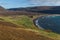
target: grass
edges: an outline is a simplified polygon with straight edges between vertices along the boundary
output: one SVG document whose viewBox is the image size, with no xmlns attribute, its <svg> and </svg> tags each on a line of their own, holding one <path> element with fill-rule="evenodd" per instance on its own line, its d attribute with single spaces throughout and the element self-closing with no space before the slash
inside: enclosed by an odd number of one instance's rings
<svg viewBox="0 0 60 40">
<path fill-rule="evenodd" d="M 12 16 L 6 17 L 0 17 L 2 19 L 7 22 L 10 22 L 17 25 L 21 26 L 21 25 L 25 27 L 23 28 L 27 28 L 36 29 L 36 27 L 34 25 L 32 20 L 28 17 L 23 15 L 24 16 L 20 16 L 10 17 Z"/>
<path fill-rule="evenodd" d="M 38 32 L 31 31 L 20 28 L 21 29 L 11 27 L 9 26 L 1 26 L 0 24 L 0 40 L 53 40 L 53 39 L 43 36 L 39 34 L 37 34 Z"/>
<path fill-rule="evenodd" d="M 12 24 L 18 25 L 17 28 L 20 30 L 21 27 L 26 28 L 24 29 L 28 30 L 26 29 L 31 30 L 35 32 L 38 32 L 38 34 L 43 35 L 43 36 L 51 38 L 56 40 L 60 40 L 60 34 L 58 34 L 51 32 L 47 32 L 44 30 L 40 30 L 35 27 L 33 23 L 32 19 L 27 16 L 21 15 L 23 16 L 4 16 L 0 17 L 0 21 L 14 23 Z M 19 35 L 21 34 L 17 34 L 15 35 Z M 14 30 L 16 30 L 15 28 Z M 19 25 L 19 28 L 18 27 Z M 12 31 L 12 30 L 11 29 L 11 31 Z M 9 35 L 10 35 L 10 34 L 9 33 Z M 30 35 L 30 34 L 29 33 L 29 35 Z"/>
</svg>

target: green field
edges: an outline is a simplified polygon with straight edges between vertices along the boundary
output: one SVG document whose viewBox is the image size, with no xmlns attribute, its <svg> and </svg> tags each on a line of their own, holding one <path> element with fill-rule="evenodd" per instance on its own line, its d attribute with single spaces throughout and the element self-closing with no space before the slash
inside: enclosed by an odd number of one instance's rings
<svg viewBox="0 0 60 40">
<path fill-rule="evenodd" d="M 34 29 L 36 28 L 34 25 L 32 20 L 30 20 L 32 19 L 26 16 L 12 16 L 14 17 L 10 16 L 7 17 L 3 16 L 5 17 L 0 17 L 0 21 L 10 22 L 17 25 L 22 26 L 25 28 L 29 28 Z"/>
</svg>

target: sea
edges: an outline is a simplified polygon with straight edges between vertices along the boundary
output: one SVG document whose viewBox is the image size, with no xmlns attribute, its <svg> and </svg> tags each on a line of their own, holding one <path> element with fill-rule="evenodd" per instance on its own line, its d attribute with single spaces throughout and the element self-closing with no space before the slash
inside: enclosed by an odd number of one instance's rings
<svg viewBox="0 0 60 40">
<path fill-rule="evenodd" d="M 37 19 L 36 19 L 35 23 L 38 27 L 38 28 L 46 30 L 51 30 L 51 31 L 56 33 L 60 33 L 60 15 L 50 15 L 52 16 L 47 15 L 49 16 L 42 16 Z"/>
</svg>

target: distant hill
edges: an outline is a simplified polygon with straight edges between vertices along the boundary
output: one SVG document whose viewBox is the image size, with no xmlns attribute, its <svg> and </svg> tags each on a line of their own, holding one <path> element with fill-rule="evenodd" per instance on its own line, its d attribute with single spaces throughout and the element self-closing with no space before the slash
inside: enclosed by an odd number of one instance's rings
<svg viewBox="0 0 60 40">
<path fill-rule="evenodd" d="M 32 7 L 20 8 L 11 8 L 7 10 L 18 11 L 22 11 L 31 12 L 40 13 L 53 14 L 60 14 L 60 6 L 35 6 L 37 7 Z"/>
<path fill-rule="evenodd" d="M 0 7 L 0 11 L 6 11 L 6 9 L 1 6 Z"/>
<path fill-rule="evenodd" d="M 60 6 L 40 6 L 32 7 L 20 8 L 14 8 L 6 9 L 0 6 L 0 15 L 38 15 L 45 14 L 43 15 L 48 14 L 60 14 Z"/>
</svg>

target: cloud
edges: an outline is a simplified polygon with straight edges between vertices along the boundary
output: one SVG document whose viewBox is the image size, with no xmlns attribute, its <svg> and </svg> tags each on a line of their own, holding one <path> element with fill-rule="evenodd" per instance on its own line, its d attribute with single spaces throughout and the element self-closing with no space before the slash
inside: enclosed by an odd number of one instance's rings
<svg viewBox="0 0 60 40">
<path fill-rule="evenodd" d="M 31 4 L 38 5 L 52 5 L 50 6 L 56 5 L 60 5 L 60 0 L 28 0 Z"/>
<path fill-rule="evenodd" d="M 60 0 L 28 0 L 30 1 L 37 2 L 41 2 L 39 1 L 44 2 L 53 2 L 60 1 Z"/>
</svg>

